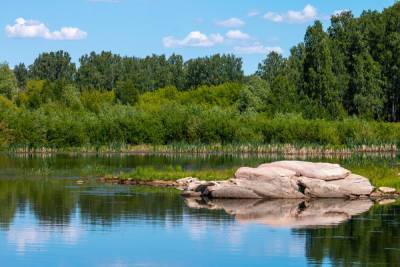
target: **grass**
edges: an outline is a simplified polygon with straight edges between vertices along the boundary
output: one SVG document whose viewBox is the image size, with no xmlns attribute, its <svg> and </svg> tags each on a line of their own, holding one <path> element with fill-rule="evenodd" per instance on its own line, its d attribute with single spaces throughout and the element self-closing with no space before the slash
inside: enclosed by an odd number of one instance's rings
<svg viewBox="0 0 400 267">
<path fill-rule="evenodd" d="M 213 153 L 241 153 L 266 154 L 279 153 L 285 155 L 345 155 L 357 153 L 394 153 L 398 151 L 397 145 L 393 144 L 369 145 L 353 145 L 349 146 L 341 145 L 337 145 L 301 144 L 193 144 L 175 143 L 177 144 L 161 145 L 125 145 L 125 144 L 110 146 L 102 146 L 98 147 L 92 146 L 56 148 L 39 147 L 35 148 L 23 147 L 12 147 L 7 150 L 13 153 L 36 153 L 41 154 L 64 153 L 98 153 L 102 154 L 111 153 L 190 153 L 194 154 Z"/>
<path fill-rule="evenodd" d="M 398 166 L 394 167 L 371 166 L 370 166 L 368 168 L 362 167 L 351 168 L 352 172 L 369 178 L 372 184 L 377 187 L 385 186 L 386 187 L 392 187 L 400 190 L 400 169 Z"/>
<path fill-rule="evenodd" d="M 157 180 L 175 180 L 186 177 L 194 177 L 198 178 L 202 180 L 226 180 L 232 177 L 236 169 L 220 169 L 184 170 L 179 166 L 171 166 L 161 169 L 157 169 L 153 167 L 141 167 L 135 168 L 132 172 L 124 173 L 120 173 L 118 176 L 119 179 L 134 179 L 146 181 Z"/>
</svg>

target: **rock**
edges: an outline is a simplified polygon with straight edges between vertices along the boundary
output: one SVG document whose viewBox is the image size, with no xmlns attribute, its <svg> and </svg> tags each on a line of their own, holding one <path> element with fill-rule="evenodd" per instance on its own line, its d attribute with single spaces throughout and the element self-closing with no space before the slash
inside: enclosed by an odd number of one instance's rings
<svg viewBox="0 0 400 267">
<path fill-rule="evenodd" d="M 268 181 L 274 179 L 278 179 L 282 177 L 289 177 L 296 176 L 296 172 L 286 169 L 278 167 L 272 166 L 264 166 L 266 167 L 250 168 L 246 167 L 240 168 L 238 170 L 235 174 L 235 178 L 240 179 L 252 180 L 263 181 Z"/>
<path fill-rule="evenodd" d="M 357 195 L 357 197 L 366 195 L 370 195 L 374 188 L 370 183 L 368 179 L 358 175 L 350 174 L 344 179 L 339 180 L 327 181 L 317 179 L 313 179 L 306 177 L 299 177 L 298 180 L 299 184 L 304 187 L 304 194 L 309 197 L 316 198 L 350 198 L 354 199 Z"/>
<path fill-rule="evenodd" d="M 378 190 L 383 193 L 386 194 L 392 194 L 396 193 L 396 189 L 395 188 L 385 187 L 379 187 L 379 189 Z"/>
<path fill-rule="evenodd" d="M 217 182 L 213 182 L 199 181 L 198 179 L 190 177 L 178 180 L 178 183 L 183 190 L 197 192 L 206 197 L 230 199 L 294 199 L 323 198 L 339 198 L 358 199 L 370 196 L 374 189 L 367 178 L 354 174 L 336 164 L 303 162 L 299 161 L 280 161 L 261 165 L 257 168 L 244 167 L 237 170 L 234 178 L 227 181 Z"/>
<path fill-rule="evenodd" d="M 349 175 L 350 171 L 341 167 L 341 166 L 337 164 L 323 163 L 316 163 L 300 161 L 279 161 L 276 162 L 265 164 L 260 165 L 259 168 L 262 168 L 270 166 L 278 167 L 296 172 L 296 176 L 304 176 L 310 178 L 318 179 L 323 180 L 332 180 L 343 179 Z"/>
<path fill-rule="evenodd" d="M 235 185 L 229 185 L 225 186 L 220 186 L 212 188 L 209 188 L 210 194 L 210 196 L 214 198 L 227 199 L 259 199 L 263 197 L 259 195 L 257 195 L 254 191 Z"/>
<path fill-rule="evenodd" d="M 386 199 L 379 201 L 378 204 L 381 205 L 387 205 L 395 203 L 397 201 L 394 199 Z"/>
<path fill-rule="evenodd" d="M 299 177 L 298 180 L 300 185 L 304 187 L 304 194 L 309 197 L 314 198 L 345 198 L 351 194 L 346 194 L 339 185 L 333 184 L 329 182 L 327 182 L 323 180 L 313 179 L 306 177 Z"/>
<path fill-rule="evenodd" d="M 296 180 L 292 178 L 297 174 L 293 171 L 284 169 L 279 167 L 269 166 L 254 168 L 240 168 L 235 174 L 236 179 L 231 180 L 238 186 L 253 191 L 258 197 L 267 198 L 304 198 L 305 196 L 300 191 Z"/>
<path fill-rule="evenodd" d="M 252 191 L 263 198 L 270 199 L 298 199 L 305 198 L 305 195 L 301 191 L 296 179 L 289 177 L 282 177 L 266 180 L 259 180 L 237 179 L 234 180 L 237 185 L 244 188 Z"/>
</svg>

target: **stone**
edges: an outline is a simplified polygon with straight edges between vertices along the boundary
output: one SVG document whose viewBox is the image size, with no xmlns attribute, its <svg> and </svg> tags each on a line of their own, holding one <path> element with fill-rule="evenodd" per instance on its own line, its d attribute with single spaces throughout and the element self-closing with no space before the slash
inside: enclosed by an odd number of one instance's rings
<svg viewBox="0 0 400 267">
<path fill-rule="evenodd" d="M 396 193 L 396 189 L 395 188 L 385 187 L 379 187 L 379 189 L 378 190 L 383 193 L 386 194 L 392 194 Z"/>
<path fill-rule="evenodd" d="M 291 177 L 282 177 L 278 178 L 267 180 L 268 181 L 262 180 L 234 179 L 235 183 L 239 186 L 247 189 L 252 191 L 263 198 L 270 199 L 298 199 L 305 198 L 305 195 L 301 191 L 296 179 L 294 179 Z"/>
<path fill-rule="evenodd" d="M 254 168 L 240 168 L 235 174 L 235 179 L 231 180 L 238 186 L 253 191 L 258 197 L 267 198 L 304 198 L 305 196 L 300 192 L 299 187 L 295 179 L 291 179 L 297 174 L 294 171 L 288 170 L 279 167 L 269 166 L 264 167 Z"/>
<path fill-rule="evenodd" d="M 365 198 L 370 196 L 374 189 L 367 178 L 354 174 L 336 164 L 303 162 L 299 161 L 281 161 L 261 165 L 257 168 L 243 167 L 238 169 L 235 174 L 235 177 L 227 181 L 213 182 L 199 181 L 198 179 L 190 177 L 178 180 L 178 183 L 183 190 L 201 193 L 201 196 L 214 198 L 229 199 L 297 199 L 320 198 L 336 198 L 359 199 Z"/>
<path fill-rule="evenodd" d="M 358 175 L 351 174 L 344 179 L 339 180 L 327 181 L 315 179 L 311 179 L 307 177 L 299 177 L 298 180 L 300 184 L 304 187 L 305 195 L 310 197 L 325 198 L 353 198 L 356 196 L 370 195 L 374 188 L 370 183 L 368 179 Z"/>
<path fill-rule="evenodd" d="M 300 161 L 279 161 L 271 163 L 261 165 L 257 168 L 264 168 L 270 166 L 278 167 L 296 172 L 296 176 L 304 176 L 310 178 L 318 179 L 323 180 L 334 180 L 343 179 L 347 177 L 350 173 L 350 171 L 344 168 L 337 164 L 323 163 L 316 163 Z"/>
<path fill-rule="evenodd" d="M 251 168 L 245 167 L 239 168 L 235 174 L 235 178 L 238 179 L 254 180 L 261 181 L 266 181 L 283 177 L 289 177 L 296 176 L 296 172 L 286 169 L 278 167 L 272 166 L 264 166 L 266 167 Z"/>
<path fill-rule="evenodd" d="M 386 199 L 379 201 L 378 204 L 381 205 L 387 205 L 395 203 L 397 201 L 394 199 Z"/>
<path fill-rule="evenodd" d="M 263 197 L 259 195 L 257 195 L 254 191 L 235 185 L 228 185 L 226 186 L 220 186 L 208 189 L 210 193 L 210 196 L 214 198 L 227 199 L 259 199 Z"/>
</svg>

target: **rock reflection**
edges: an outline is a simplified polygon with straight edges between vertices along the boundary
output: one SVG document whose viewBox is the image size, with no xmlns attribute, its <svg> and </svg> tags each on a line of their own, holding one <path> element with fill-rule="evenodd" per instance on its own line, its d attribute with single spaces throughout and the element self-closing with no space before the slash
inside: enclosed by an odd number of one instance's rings
<svg viewBox="0 0 400 267">
<path fill-rule="evenodd" d="M 354 216 L 368 211 L 373 205 L 372 200 L 353 200 L 353 201 L 341 199 L 317 199 L 308 201 L 288 199 L 280 200 L 246 200 L 218 199 L 212 200 L 193 198 L 188 198 L 184 200 L 188 207 L 198 209 L 204 208 L 212 210 L 223 210 L 227 213 L 234 216 L 236 220 L 242 223 L 252 223 L 263 224 L 276 227 L 306 228 L 313 227 L 335 225 L 345 222 Z"/>
</svg>

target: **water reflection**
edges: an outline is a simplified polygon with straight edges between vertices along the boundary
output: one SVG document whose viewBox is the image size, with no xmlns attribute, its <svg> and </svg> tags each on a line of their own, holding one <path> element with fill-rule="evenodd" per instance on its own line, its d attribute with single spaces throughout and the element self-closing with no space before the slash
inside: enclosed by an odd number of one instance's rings
<svg viewBox="0 0 400 267">
<path fill-rule="evenodd" d="M 326 226 L 339 224 L 349 220 L 354 216 L 368 211 L 373 205 L 372 200 L 356 200 L 352 201 L 341 199 L 319 199 L 307 201 L 291 199 L 279 200 L 244 200 L 222 199 L 208 200 L 192 198 L 188 198 L 184 200 L 188 207 L 199 209 L 204 208 L 212 210 L 217 210 L 222 209 L 227 213 L 233 215 L 239 222 L 246 223 L 256 223 L 270 226 L 300 228 L 308 228 L 320 226 Z"/>
<path fill-rule="evenodd" d="M 78 177 L 83 171 L 104 170 L 118 170 L 140 166 L 182 165 L 186 168 L 229 168 L 241 165 L 256 165 L 269 159 L 265 157 L 243 158 L 232 156 L 189 157 L 134 156 L 96 157 L 90 156 L 82 158 L 61 155 L 47 158 L 25 158 L 0 156 L 0 266 L 109 266 L 114 264 L 126 266 L 203 266 L 206 259 L 207 266 L 303 266 L 311 265 L 368 266 L 396 266 L 400 261 L 400 203 L 384 206 L 373 206 L 369 200 L 356 202 L 323 200 L 307 202 L 294 200 L 269 202 L 253 200 L 240 202 L 227 200 L 221 200 L 208 202 L 192 201 L 189 208 L 176 190 L 100 185 L 95 183 L 78 186 L 73 179 L 61 177 Z M 379 171 L 398 164 L 398 159 L 369 159 L 364 157 L 332 160 L 355 167 L 371 166 Z"/>
</svg>

